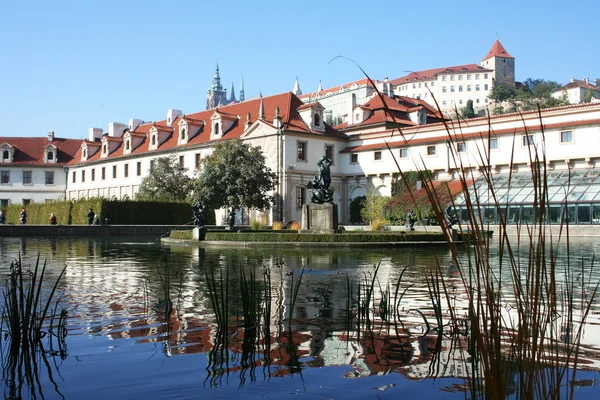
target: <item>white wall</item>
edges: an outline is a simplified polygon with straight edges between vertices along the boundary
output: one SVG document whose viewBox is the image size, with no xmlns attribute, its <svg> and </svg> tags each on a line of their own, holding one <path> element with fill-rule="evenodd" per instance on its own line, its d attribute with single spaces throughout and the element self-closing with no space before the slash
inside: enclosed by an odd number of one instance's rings
<svg viewBox="0 0 600 400">
<path fill-rule="evenodd" d="M 22 203 L 25 198 L 35 203 L 38 203 L 55 200 L 62 200 L 65 198 L 66 182 L 66 173 L 63 167 L 35 166 L 11 166 L 8 164 L 0 164 L 0 170 L 5 171 L 10 171 L 10 183 L 6 184 L 0 184 L 0 199 L 5 200 L 9 199 L 9 204 L 17 204 Z M 32 184 L 23 184 L 23 171 L 31 171 L 32 175 Z M 54 172 L 54 184 L 46 184 L 46 171 Z"/>
</svg>

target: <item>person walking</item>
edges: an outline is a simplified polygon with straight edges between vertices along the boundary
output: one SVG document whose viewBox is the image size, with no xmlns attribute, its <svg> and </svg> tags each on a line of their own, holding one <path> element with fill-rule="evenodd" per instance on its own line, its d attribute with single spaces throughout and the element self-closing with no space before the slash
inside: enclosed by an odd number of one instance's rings
<svg viewBox="0 0 600 400">
<path fill-rule="evenodd" d="M 88 221 L 88 225 L 92 225 L 94 220 L 95 214 L 92 208 L 90 208 L 88 213 L 87 216 Z"/>
<path fill-rule="evenodd" d="M 27 220 L 27 214 L 25 209 L 23 208 L 20 213 L 20 224 L 26 224 Z"/>
<path fill-rule="evenodd" d="M 50 214 L 49 223 L 52 225 L 57 225 L 57 220 L 56 216 L 52 213 Z"/>
</svg>

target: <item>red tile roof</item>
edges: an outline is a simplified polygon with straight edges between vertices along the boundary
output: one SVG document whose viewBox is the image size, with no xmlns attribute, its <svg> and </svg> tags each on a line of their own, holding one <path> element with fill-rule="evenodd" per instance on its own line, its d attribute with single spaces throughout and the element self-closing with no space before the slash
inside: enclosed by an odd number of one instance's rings
<svg viewBox="0 0 600 400">
<path fill-rule="evenodd" d="M 249 100 L 220 107 L 218 111 L 220 115 L 235 116 L 243 116 L 243 120 L 237 120 L 221 139 L 211 139 L 212 123 L 207 123 L 205 127 L 185 144 L 178 144 L 178 135 L 171 135 L 155 150 L 150 150 L 150 141 L 146 140 L 139 146 L 131 151 L 127 156 L 156 152 L 177 148 L 184 148 L 188 146 L 200 145 L 221 140 L 239 138 L 244 132 L 246 115 L 250 113 L 252 123 L 258 119 L 261 100 L 263 102 L 265 115 L 264 123 L 271 126 L 275 115 L 275 107 L 279 107 L 283 126 L 286 131 L 345 139 L 346 135 L 327 125 L 325 133 L 311 131 L 301 118 L 297 109 L 305 104 L 290 92 Z M 153 126 L 162 131 L 172 132 L 180 118 L 198 123 L 202 121 L 210 121 L 211 116 L 215 114 L 215 109 L 211 109 L 178 117 L 173 123 L 172 127 L 167 127 L 166 120 L 140 125 L 131 133 L 136 134 L 140 133 L 147 134 Z M 124 156 L 122 145 L 105 158 L 109 159 Z M 81 151 L 80 149 L 69 164 L 74 165 L 81 163 Z M 83 162 L 93 162 L 101 159 L 101 154 L 98 152 Z"/>
<path fill-rule="evenodd" d="M 55 137 L 52 142 L 49 142 L 47 137 L 0 137 L 0 146 L 6 142 L 14 147 L 14 161 L 4 165 L 64 165 L 70 162 L 74 157 L 81 145 L 82 140 L 78 139 L 65 139 Z M 44 163 L 45 155 L 45 147 L 50 144 L 56 146 L 57 150 L 57 163 Z"/>
<path fill-rule="evenodd" d="M 578 87 L 590 90 L 596 91 L 600 91 L 600 87 L 595 86 L 588 83 L 582 80 L 573 80 L 567 84 L 555 90 L 554 93 L 559 92 L 569 89 L 577 88 Z"/>
<path fill-rule="evenodd" d="M 511 58 L 514 59 L 514 57 L 510 55 L 499 41 L 497 38 L 490 50 L 487 54 L 483 59 L 482 61 L 484 61 L 490 58 L 495 57 Z"/>
<path fill-rule="evenodd" d="M 395 86 L 414 81 L 423 80 L 429 80 L 434 79 L 436 75 L 443 73 L 457 73 L 480 72 L 488 72 L 492 71 L 477 64 L 466 64 L 456 66 L 446 67 L 412 72 L 405 76 L 393 79 L 390 82 Z"/>
</svg>

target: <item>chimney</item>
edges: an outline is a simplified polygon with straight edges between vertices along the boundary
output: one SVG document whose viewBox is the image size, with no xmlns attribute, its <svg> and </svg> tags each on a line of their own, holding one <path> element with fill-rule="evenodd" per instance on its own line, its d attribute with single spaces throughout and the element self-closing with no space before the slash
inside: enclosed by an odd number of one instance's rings
<svg viewBox="0 0 600 400">
<path fill-rule="evenodd" d="M 575 78 L 573 76 L 571 79 L 571 83 L 575 82 Z"/>
<path fill-rule="evenodd" d="M 282 119 L 279 114 L 280 112 L 279 106 L 276 106 L 275 110 L 275 114 L 273 122 L 273 125 L 277 128 L 281 128 L 282 126 Z"/>
<path fill-rule="evenodd" d="M 249 127 L 250 127 L 252 123 L 251 120 L 251 115 L 249 111 L 247 114 L 247 121 L 245 123 L 245 130 L 249 129 Z"/>
<path fill-rule="evenodd" d="M 89 128 L 88 133 L 88 140 L 92 142 L 96 141 L 100 141 L 103 135 L 103 129 L 99 128 Z"/>
<path fill-rule="evenodd" d="M 600 87 L 600 79 L 596 78 L 598 79 L 595 79 L 594 84 L 594 86 L 599 87 Z"/>
<path fill-rule="evenodd" d="M 48 142 L 52 142 L 54 139 L 54 131 L 49 131 L 48 134 Z"/>
<path fill-rule="evenodd" d="M 353 112 L 354 109 L 356 105 L 356 94 L 352 92 L 351 97 L 349 102 L 348 117 L 348 121 L 347 119 L 348 125 L 352 125 L 354 123 Z"/>
<path fill-rule="evenodd" d="M 111 137 L 122 137 L 123 134 L 126 127 L 126 125 L 122 123 L 116 122 L 110 122 L 108 128 L 108 136 Z"/>
<path fill-rule="evenodd" d="M 587 77 L 583 77 L 583 81 L 587 84 L 589 84 L 589 78 Z"/>
<path fill-rule="evenodd" d="M 167 126 L 169 126 L 170 127 L 175 119 L 179 116 L 183 115 L 182 111 L 180 110 L 173 109 L 169 109 L 167 113 Z"/>
<path fill-rule="evenodd" d="M 132 118 L 129 120 L 128 127 L 129 131 L 134 131 L 139 125 L 143 123 L 143 121 L 139 119 L 136 119 Z"/>
</svg>

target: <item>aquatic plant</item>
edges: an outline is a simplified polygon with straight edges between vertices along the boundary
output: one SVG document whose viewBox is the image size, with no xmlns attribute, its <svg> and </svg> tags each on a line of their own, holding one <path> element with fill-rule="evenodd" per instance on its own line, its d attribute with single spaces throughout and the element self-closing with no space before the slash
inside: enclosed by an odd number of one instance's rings
<svg viewBox="0 0 600 400">
<path fill-rule="evenodd" d="M 39 254 L 33 271 L 24 268 L 20 255 L 19 259 L 11 262 L 10 273 L 3 291 L 3 298 L 0 343 L 4 380 L 7 398 L 22 398 L 22 389 L 27 386 L 30 395 L 34 398 L 39 394 L 42 398 L 40 379 L 40 357 L 46 367 L 49 378 L 58 394 L 62 396 L 52 377 L 51 368 L 47 358 L 48 354 L 57 355 L 64 359 L 67 354 L 65 338 L 68 332 L 66 328 L 66 309 L 58 310 L 60 298 L 56 299 L 55 295 L 60 281 L 67 268 L 63 268 L 50 289 L 45 288 L 46 262 L 40 265 Z M 51 348 L 49 353 L 44 346 L 44 337 Z M 57 342 L 58 352 L 54 352 L 54 341 Z"/>
</svg>

